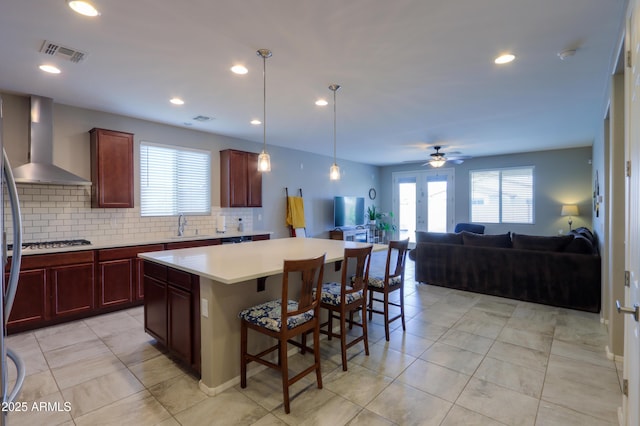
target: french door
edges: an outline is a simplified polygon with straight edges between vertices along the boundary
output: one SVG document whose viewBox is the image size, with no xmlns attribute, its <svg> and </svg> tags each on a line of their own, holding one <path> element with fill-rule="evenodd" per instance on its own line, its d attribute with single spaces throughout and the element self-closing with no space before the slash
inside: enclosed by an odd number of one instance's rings
<svg viewBox="0 0 640 426">
<path fill-rule="evenodd" d="M 454 214 L 454 169 L 437 169 L 431 170 L 393 173 L 393 210 L 397 217 L 398 239 L 410 238 L 410 242 L 415 242 L 415 231 L 446 232 L 453 228 Z"/>
</svg>

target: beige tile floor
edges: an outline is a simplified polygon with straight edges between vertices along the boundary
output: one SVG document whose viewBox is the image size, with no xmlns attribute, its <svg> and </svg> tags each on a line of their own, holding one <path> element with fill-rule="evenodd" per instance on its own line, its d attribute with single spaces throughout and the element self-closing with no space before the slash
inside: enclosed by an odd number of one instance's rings
<svg viewBox="0 0 640 426">
<path fill-rule="evenodd" d="M 403 333 L 399 322 L 394 322 L 390 342 L 385 341 L 381 318 L 375 317 L 369 328 L 370 355 L 365 357 L 362 344 L 349 350 L 349 372 L 342 372 L 338 344 L 322 340 L 324 389 L 317 389 L 312 374 L 292 387 L 291 415 L 284 414 L 279 373 L 268 370 L 249 378 L 247 388 L 234 387 L 217 396 L 209 398 L 198 389 L 198 380 L 167 357 L 144 332 L 142 307 L 12 336 L 7 341 L 24 359 L 28 375 L 19 400 L 27 403 L 28 411 L 9 413 L 9 425 L 210 425 L 342 424 L 359 425 L 610 425 L 617 424 L 617 408 L 621 403 L 620 366 L 605 358 L 606 332 L 597 315 L 418 284 L 413 281 L 413 263 L 408 263 L 405 290 L 407 330 Z M 291 369 L 304 365 L 309 361 L 299 354 L 291 357 Z M 381 270 L 383 258 L 377 255 L 372 269 Z M 41 411 L 33 410 L 33 403 L 46 403 Z"/>
</svg>

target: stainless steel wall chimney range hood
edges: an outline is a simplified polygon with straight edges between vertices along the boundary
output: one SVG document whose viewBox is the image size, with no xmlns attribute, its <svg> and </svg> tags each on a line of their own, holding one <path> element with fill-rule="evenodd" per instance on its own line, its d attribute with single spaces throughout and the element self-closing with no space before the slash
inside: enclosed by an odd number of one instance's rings
<svg viewBox="0 0 640 426">
<path fill-rule="evenodd" d="M 14 178 L 16 183 L 27 183 L 73 185 L 92 185 L 90 181 L 67 171 L 53 164 L 53 99 L 37 96 L 31 96 L 30 101 L 31 102 L 28 163 L 13 169 Z"/>
</svg>

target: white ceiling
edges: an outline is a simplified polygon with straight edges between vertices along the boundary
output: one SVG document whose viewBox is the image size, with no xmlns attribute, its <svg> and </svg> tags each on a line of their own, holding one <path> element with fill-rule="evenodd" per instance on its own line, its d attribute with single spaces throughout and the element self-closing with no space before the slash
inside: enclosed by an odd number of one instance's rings
<svg viewBox="0 0 640 426">
<path fill-rule="evenodd" d="M 606 90 L 619 43 L 618 34 L 624 19 L 625 0 L 394 0 L 225 0 L 93 0 L 102 15 L 93 19 L 77 15 L 61 0 L 6 0 L 0 8 L 0 91 L 49 96 L 57 103 L 115 113 L 184 127 L 187 121 L 193 129 L 262 142 L 262 128 L 248 124 L 251 119 L 263 117 L 262 59 L 255 54 L 260 47 L 274 51 L 267 63 L 267 144 L 333 156 L 333 119 L 331 82 L 343 86 L 337 94 L 337 157 L 380 165 L 427 159 L 433 145 L 443 145 L 443 151 L 479 156 L 591 145 L 604 114 Z M 39 53 L 44 39 L 89 53 L 83 62 L 74 63 Z M 502 66 L 494 65 L 493 58 L 507 50 L 517 54 L 516 62 Z M 63 69 L 60 75 L 44 74 L 37 66 L 48 61 Z M 242 62 L 250 70 L 244 77 L 230 73 L 230 66 Z M 561 61 L 556 53 L 568 48 L 577 49 L 575 56 Z M 192 121 L 197 114 L 216 118 L 206 124 Z M 187 102 L 178 108 L 167 101 L 177 95 Z M 319 96 L 331 101 L 327 108 L 313 105 Z"/>
</svg>

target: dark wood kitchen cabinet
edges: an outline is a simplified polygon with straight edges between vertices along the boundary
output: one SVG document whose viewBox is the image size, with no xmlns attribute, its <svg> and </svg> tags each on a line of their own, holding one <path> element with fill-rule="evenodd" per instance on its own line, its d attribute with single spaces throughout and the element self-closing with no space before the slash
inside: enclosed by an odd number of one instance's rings
<svg viewBox="0 0 640 426">
<path fill-rule="evenodd" d="M 199 247 L 218 245 L 220 245 L 222 241 L 221 239 L 206 239 L 202 240 L 181 241 L 168 243 L 165 244 L 165 248 L 168 250 Z"/>
<path fill-rule="evenodd" d="M 92 207 L 109 208 L 134 208 L 134 159 L 133 155 L 134 135 L 130 133 L 94 128 L 90 132 L 90 149 L 92 186 L 91 191 Z"/>
<path fill-rule="evenodd" d="M 18 286 L 14 303 L 7 326 L 9 332 L 16 332 L 39 327 L 89 315 L 95 309 L 94 290 L 94 251 L 78 251 L 74 252 L 39 255 L 23 256 L 20 270 Z"/>
<path fill-rule="evenodd" d="M 200 314 L 199 277 L 191 274 L 151 262 L 144 262 L 145 302 L 145 331 L 156 338 L 159 343 L 166 347 L 171 354 L 199 373 L 200 369 Z"/>
<path fill-rule="evenodd" d="M 47 307 L 49 298 L 47 294 L 46 277 L 46 269 L 32 269 L 34 270 L 21 271 L 19 277 L 19 283 L 7 327 L 9 330 L 18 329 L 34 328 L 44 323 L 47 317 L 48 311 Z M 10 275 L 5 272 L 5 284 Z"/>
<path fill-rule="evenodd" d="M 220 197 L 221 207 L 262 207 L 262 174 L 257 170 L 258 158 L 258 154 L 230 149 L 226 150 L 220 151 L 220 180 L 221 184 Z"/>
<path fill-rule="evenodd" d="M 144 326 L 146 332 L 156 338 L 157 342 L 166 347 L 167 343 L 167 275 L 168 267 L 149 262 L 143 261 L 145 295 L 144 306 Z"/>
<path fill-rule="evenodd" d="M 137 257 L 139 253 L 155 251 L 161 251 L 165 248 L 163 244 L 123 247 L 97 250 L 98 308 L 105 308 L 131 304 L 144 299 L 144 289 L 142 273 L 142 260 Z"/>
</svg>

